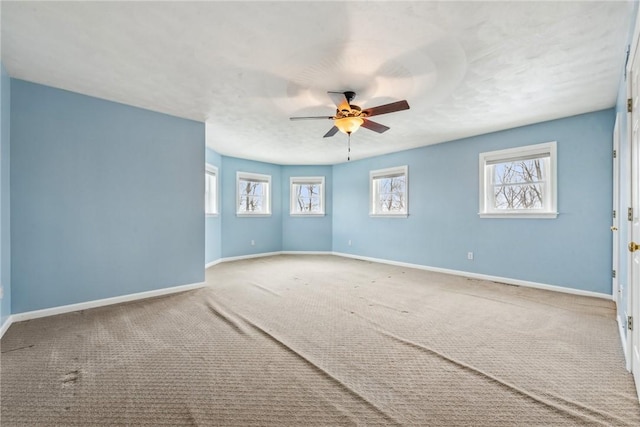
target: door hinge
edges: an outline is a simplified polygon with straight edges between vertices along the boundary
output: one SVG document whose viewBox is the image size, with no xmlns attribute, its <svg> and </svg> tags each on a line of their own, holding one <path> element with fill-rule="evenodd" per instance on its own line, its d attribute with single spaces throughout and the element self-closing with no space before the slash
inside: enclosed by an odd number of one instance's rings
<svg viewBox="0 0 640 427">
<path fill-rule="evenodd" d="M 616 270 L 612 270 L 612 278 L 616 278 Z"/>
<path fill-rule="evenodd" d="M 628 221 L 633 221 L 633 209 L 634 208 L 630 207 L 628 209 Z"/>
<path fill-rule="evenodd" d="M 627 329 L 630 331 L 634 330 L 633 329 L 633 318 L 632 316 L 628 316 L 627 319 Z"/>
<path fill-rule="evenodd" d="M 629 98 L 627 101 L 627 109 L 628 113 L 631 113 L 632 111 L 632 98 Z"/>
<path fill-rule="evenodd" d="M 612 216 L 615 220 L 616 216 L 616 210 L 613 210 Z"/>
<path fill-rule="evenodd" d="M 613 150 L 613 157 L 614 159 L 617 158 L 617 150 Z"/>
</svg>

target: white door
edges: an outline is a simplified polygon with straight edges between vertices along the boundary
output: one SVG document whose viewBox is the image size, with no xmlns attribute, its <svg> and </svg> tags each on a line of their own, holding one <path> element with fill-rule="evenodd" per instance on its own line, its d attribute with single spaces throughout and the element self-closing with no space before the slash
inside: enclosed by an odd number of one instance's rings
<svg viewBox="0 0 640 427">
<path fill-rule="evenodd" d="M 631 68 L 628 74 L 630 78 L 630 87 L 632 103 L 632 112 L 630 116 L 631 156 L 631 206 L 632 210 L 631 239 L 629 243 L 630 257 L 630 276 L 629 297 L 631 305 L 630 314 L 635 321 L 632 330 L 627 332 L 631 334 L 631 366 L 637 390 L 640 397 L 640 326 L 638 322 L 640 318 L 640 251 L 640 222 L 640 160 L 640 103 L 639 99 L 640 85 L 640 52 L 639 43 L 634 43 L 635 47 L 632 56 Z"/>
<path fill-rule="evenodd" d="M 617 307 L 620 303 L 620 292 L 618 279 L 619 273 L 619 235 L 618 231 L 619 227 L 620 210 L 619 205 L 619 155 L 620 151 L 619 147 L 620 143 L 619 135 L 619 123 L 618 116 L 616 116 L 613 138 L 613 196 L 612 219 L 612 225 L 611 227 L 612 233 L 612 296 Z"/>
</svg>

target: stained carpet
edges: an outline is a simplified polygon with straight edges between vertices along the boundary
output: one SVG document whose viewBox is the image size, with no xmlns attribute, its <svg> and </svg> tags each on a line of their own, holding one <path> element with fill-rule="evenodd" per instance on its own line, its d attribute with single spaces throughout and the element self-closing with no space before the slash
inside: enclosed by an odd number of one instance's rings
<svg viewBox="0 0 640 427">
<path fill-rule="evenodd" d="M 1 341 L 0 390 L 2 426 L 95 425 L 294 426 L 389 425 L 450 426 L 511 426 L 640 425 L 640 409 L 631 376 L 625 369 L 612 302 L 330 256 L 279 256 L 220 264 L 206 271 L 207 287 L 180 294 L 27 321 L 12 325 Z"/>
</svg>

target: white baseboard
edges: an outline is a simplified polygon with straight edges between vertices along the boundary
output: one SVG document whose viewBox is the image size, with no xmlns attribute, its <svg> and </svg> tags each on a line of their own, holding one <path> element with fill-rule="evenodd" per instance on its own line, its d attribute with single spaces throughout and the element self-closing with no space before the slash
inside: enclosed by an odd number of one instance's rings
<svg viewBox="0 0 640 427">
<path fill-rule="evenodd" d="M 229 262 L 248 259 L 265 257 L 281 255 L 333 255 L 333 251 L 277 251 L 275 252 L 271 252 L 261 253 L 246 255 L 231 257 L 221 258 L 205 265 L 205 269 L 220 263 Z"/>
<path fill-rule="evenodd" d="M 623 320 L 618 313 L 616 317 L 617 322 L 619 331 L 621 344 L 622 346 L 625 359 L 625 364 L 626 368 L 630 373 L 631 369 L 630 362 L 628 355 L 627 342 Z"/>
<path fill-rule="evenodd" d="M 216 260 L 205 264 L 205 270 L 222 262 L 222 259 L 218 259 Z"/>
<path fill-rule="evenodd" d="M 9 315 L 7 319 L 3 325 L 1 325 L 0 330 L 0 338 L 1 338 L 11 325 L 13 322 L 13 316 L 11 315 Z"/>
<path fill-rule="evenodd" d="M 190 284 L 171 287 L 131 294 L 79 303 L 61 306 L 10 315 L 13 323 L 28 320 L 88 309 L 110 305 L 137 300 L 160 296 L 197 289 L 201 288 L 205 286 L 205 282 Z"/>
<path fill-rule="evenodd" d="M 344 253 L 337 252 L 333 252 L 334 255 L 339 256 L 356 259 L 405 267 L 466 277 L 476 279 L 503 283 L 552 291 L 577 295 L 601 298 L 611 300 L 612 295 L 590 291 L 581 290 L 577 289 L 522 280 L 462 271 L 401 262 L 387 260 L 383 259 L 367 257 Z"/>
<path fill-rule="evenodd" d="M 333 252 L 329 251 L 283 251 L 279 254 L 286 255 L 333 255 Z"/>
<path fill-rule="evenodd" d="M 279 251 L 277 252 L 271 252 L 224 258 L 219 259 L 214 263 L 226 262 L 254 258 L 271 256 L 284 254 L 307 255 L 332 255 L 361 260 L 386 264 L 430 271 L 484 280 L 552 291 L 577 295 L 593 297 L 604 299 L 613 300 L 613 295 L 541 283 L 490 275 L 469 272 L 422 265 L 388 260 L 384 259 L 368 257 L 333 251 Z"/>
<path fill-rule="evenodd" d="M 277 251 L 275 252 L 269 252 L 246 255 L 231 257 L 227 257 L 219 259 L 218 262 L 229 262 L 248 259 L 265 257 L 279 255 L 283 253 L 281 251 Z"/>
</svg>

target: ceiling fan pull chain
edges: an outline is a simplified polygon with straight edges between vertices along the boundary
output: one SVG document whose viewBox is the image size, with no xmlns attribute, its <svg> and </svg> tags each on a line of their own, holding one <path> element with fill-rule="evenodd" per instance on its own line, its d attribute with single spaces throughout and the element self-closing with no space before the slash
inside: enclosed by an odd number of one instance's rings
<svg viewBox="0 0 640 427">
<path fill-rule="evenodd" d="M 351 133 L 349 133 L 348 136 L 348 161 L 350 161 L 350 141 Z"/>
</svg>

